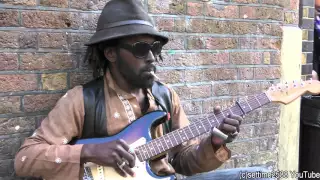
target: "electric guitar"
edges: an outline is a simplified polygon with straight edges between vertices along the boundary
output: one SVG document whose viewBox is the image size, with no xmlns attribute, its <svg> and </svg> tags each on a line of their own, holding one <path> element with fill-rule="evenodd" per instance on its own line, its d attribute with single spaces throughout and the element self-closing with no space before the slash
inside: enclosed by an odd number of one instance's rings
<svg viewBox="0 0 320 180">
<path fill-rule="evenodd" d="M 120 139 L 124 139 L 130 146 L 136 150 L 136 165 L 133 169 L 136 173 L 136 177 L 129 176 L 125 177 L 120 176 L 112 167 L 103 167 L 93 164 L 93 163 L 85 165 L 85 173 L 86 179 L 99 180 L 139 180 L 143 179 L 154 180 L 174 180 L 174 175 L 162 177 L 158 176 L 152 172 L 147 160 L 164 153 L 172 148 L 177 146 L 191 139 L 216 129 L 223 120 L 228 114 L 232 114 L 242 116 L 262 106 L 272 102 L 277 103 L 288 104 L 307 93 L 314 94 L 318 94 L 320 91 L 320 81 L 310 80 L 306 81 L 303 81 L 273 85 L 265 92 L 248 98 L 243 101 L 237 101 L 234 106 L 222 111 L 220 114 L 211 115 L 205 118 L 196 120 L 189 125 L 180 129 L 173 131 L 158 138 L 154 139 L 150 136 L 150 130 L 154 127 L 166 121 L 167 117 L 166 113 L 162 111 L 155 111 L 147 114 L 135 121 L 119 133 L 110 137 L 102 138 L 82 139 L 75 141 L 75 144 L 85 144 L 104 143 Z"/>
</svg>

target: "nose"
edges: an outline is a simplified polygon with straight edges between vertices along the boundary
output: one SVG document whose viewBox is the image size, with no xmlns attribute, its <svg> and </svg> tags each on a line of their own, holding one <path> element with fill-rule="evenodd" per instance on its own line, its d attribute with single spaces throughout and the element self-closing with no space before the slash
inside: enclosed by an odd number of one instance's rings
<svg viewBox="0 0 320 180">
<path fill-rule="evenodd" d="M 155 62 L 155 57 L 151 50 L 150 50 L 146 59 L 147 64 L 148 63 L 152 63 Z"/>
</svg>

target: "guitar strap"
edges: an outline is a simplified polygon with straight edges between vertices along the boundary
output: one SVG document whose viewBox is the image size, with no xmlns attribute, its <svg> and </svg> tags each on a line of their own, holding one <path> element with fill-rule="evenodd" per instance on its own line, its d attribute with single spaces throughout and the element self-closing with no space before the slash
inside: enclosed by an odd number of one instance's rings
<svg viewBox="0 0 320 180">
<path fill-rule="evenodd" d="M 108 137 L 108 132 L 106 124 L 107 124 L 107 117 L 105 108 L 104 83 L 104 77 L 100 77 L 87 83 L 83 85 L 83 89 L 84 107 L 85 113 L 83 130 L 81 138 Z M 172 97 L 169 89 L 160 82 L 154 82 L 152 89 L 152 93 L 155 98 L 156 103 L 160 106 L 161 110 L 171 114 L 172 108 Z M 170 132 L 172 127 L 171 123 L 171 119 L 163 124 L 163 134 Z"/>
</svg>

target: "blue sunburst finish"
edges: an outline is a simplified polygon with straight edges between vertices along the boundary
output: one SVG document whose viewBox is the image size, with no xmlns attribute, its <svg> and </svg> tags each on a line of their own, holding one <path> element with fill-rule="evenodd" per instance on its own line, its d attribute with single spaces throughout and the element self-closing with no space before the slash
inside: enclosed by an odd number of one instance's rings
<svg viewBox="0 0 320 180">
<path fill-rule="evenodd" d="M 164 122 L 165 122 L 167 115 L 165 112 L 161 111 L 154 111 L 145 115 L 138 119 L 133 122 L 119 133 L 113 136 L 103 138 L 99 138 L 81 139 L 75 141 L 74 144 L 96 144 L 109 142 L 121 139 L 125 140 L 128 144 L 131 144 L 143 137 L 145 138 L 147 142 L 151 141 L 152 139 L 150 131 L 151 131 L 152 127 L 158 126 L 160 124 Z M 175 180 L 175 176 L 168 176 L 162 177 L 164 176 L 158 176 L 152 172 L 148 162 L 147 164 L 146 162 L 146 170 L 149 174 L 152 177 L 156 179 L 162 179 L 171 177 L 170 178 L 171 180 Z"/>
</svg>

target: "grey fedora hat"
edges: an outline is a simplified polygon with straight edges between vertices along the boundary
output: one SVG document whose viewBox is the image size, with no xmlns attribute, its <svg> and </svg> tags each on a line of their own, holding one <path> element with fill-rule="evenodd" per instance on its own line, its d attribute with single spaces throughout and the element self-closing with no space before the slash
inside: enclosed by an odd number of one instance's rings
<svg viewBox="0 0 320 180">
<path fill-rule="evenodd" d="M 168 41 L 168 37 L 164 36 L 157 30 L 150 17 L 144 8 L 140 0 L 111 0 L 106 4 L 99 17 L 95 34 L 91 38 L 85 45 L 89 46 L 97 43 L 118 38 L 135 35 L 140 35 L 145 34 L 154 36 L 162 40 L 163 44 L 166 44 Z"/>
</svg>

